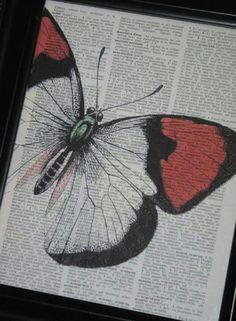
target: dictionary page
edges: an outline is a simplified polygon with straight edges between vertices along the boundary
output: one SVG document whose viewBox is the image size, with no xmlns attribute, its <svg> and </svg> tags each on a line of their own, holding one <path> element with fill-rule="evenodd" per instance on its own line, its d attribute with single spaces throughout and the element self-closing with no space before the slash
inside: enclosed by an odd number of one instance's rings
<svg viewBox="0 0 236 321">
<path fill-rule="evenodd" d="M 40 81 L 27 90 L 4 196 L 1 207 L 0 224 L 0 282 L 4 284 L 166 317 L 187 321 L 218 321 L 234 231 L 236 201 L 234 194 L 236 187 L 235 164 L 226 168 L 220 163 L 217 168 L 222 166 L 229 178 L 202 200 L 183 213 L 173 213 L 159 204 L 155 197 L 159 186 L 154 177 L 164 175 L 164 167 L 154 164 L 155 174 L 149 171 L 151 144 L 157 144 L 162 153 L 165 149 L 159 140 L 156 128 L 163 123 L 171 123 L 172 119 L 167 115 L 176 115 L 177 126 L 196 126 L 196 132 L 190 144 L 193 163 L 202 147 L 210 141 L 207 135 L 203 140 L 201 131 L 208 126 L 215 132 L 220 131 L 232 134 L 236 127 L 235 93 L 236 77 L 236 29 L 91 7 L 47 0 L 46 7 L 65 35 L 59 37 L 49 15 L 45 18 L 44 34 L 53 33 L 57 45 L 66 38 L 75 59 L 75 65 L 66 43 L 62 50 L 49 52 L 43 41 L 36 49 L 35 62 L 42 53 L 68 62 L 59 69 L 62 74 L 71 63 L 70 77 L 59 77 L 59 72 L 44 81 Z M 174 176 L 172 189 L 176 203 L 184 204 L 186 190 L 194 199 L 204 174 L 210 182 L 215 176 L 211 172 L 216 166 L 215 160 L 193 166 L 181 154 L 183 172 L 186 177 Z M 88 108 L 94 108 L 103 113 L 102 128 L 92 127 L 92 135 L 86 130 L 86 141 L 81 133 L 88 124 L 75 121 L 73 117 L 76 113 L 81 116 L 81 110 L 77 110 L 76 105 L 81 106 L 81 93 L 83 91 L 85 114 L 89 115 Z M 223 154 L 223 137 L 215 133 L 219 149 L 215 154 Z M 185 181 L 185 192 L 178 191 L 181 178 Z M 179 148 L 177 136 L 171 140 L 172 148 Z M 200 182 L 191 180 L 196 170 L 204 173 L 198 174 Z M 97 78 L 97 68 L 100 54 L 99 76 Z M 77 143 L 78 136 L 84 145 Z M 80 75 L 79 81 L 76 72 L 77 68 Z"/>
</svg>

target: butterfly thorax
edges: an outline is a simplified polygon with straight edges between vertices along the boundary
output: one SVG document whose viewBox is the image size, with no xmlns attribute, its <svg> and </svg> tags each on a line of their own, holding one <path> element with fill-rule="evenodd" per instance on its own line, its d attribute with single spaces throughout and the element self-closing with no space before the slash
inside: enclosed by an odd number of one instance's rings
<svg viewBox="0 0 236 321">
<path fill-rule="evenodd" d="M 90 137 L 92 133 L 97 122 L 95 118 L 94 117 L 87 114 L 84 117 L 74 124 L 70 133 L 69 140 L 69 145 L 70 145 L 72 149 L 76 149 L 82 146 Z"/>
</svg>

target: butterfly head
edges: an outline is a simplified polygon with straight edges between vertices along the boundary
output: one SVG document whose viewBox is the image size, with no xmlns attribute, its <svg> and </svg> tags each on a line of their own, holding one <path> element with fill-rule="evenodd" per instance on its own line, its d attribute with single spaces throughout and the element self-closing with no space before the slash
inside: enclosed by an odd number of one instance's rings
<svg viewBox="0 0 236 321">
<path fill-rule="evenodd" d="M 95 118 L 97 122 L 101 122 L 103 118 L 103 114 L 102 112 L 98 110 L 93 107 L 89 107 L 86 112 L 86 114 L 94 118 L 94 120 Z"/>
</svg>

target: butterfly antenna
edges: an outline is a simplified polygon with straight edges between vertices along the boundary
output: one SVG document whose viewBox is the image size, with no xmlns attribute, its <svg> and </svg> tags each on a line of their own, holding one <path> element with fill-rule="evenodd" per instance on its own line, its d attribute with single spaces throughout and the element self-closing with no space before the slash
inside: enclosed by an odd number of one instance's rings
<svg viewBox="0 0 236 321">
<path fill-rule="evenodd" d="M 100 52 L 100 53 L 97 65 L 97 83 L 96 87 L 97 85 L 96 98 L 96 110 L 98 110 L 98 86 L 99 76 L 99 72 L 100 62 L 105 50 L 105 47 L 103 47 Z"/>
<path fill-rule="evenodd" d="M 163 85 L 161 85 L 152 92 L 147 95 L 144 96 L 140 98 L 136 99 L 132 101 L 117 105 L 109 107 L 106 108 L 102 110 L 102 112 L 115 108 L 123 106 L 134 103 L 138 102 L 147 98 L 155 94 L 160 91 L 163 87 Z"/>
</svg>

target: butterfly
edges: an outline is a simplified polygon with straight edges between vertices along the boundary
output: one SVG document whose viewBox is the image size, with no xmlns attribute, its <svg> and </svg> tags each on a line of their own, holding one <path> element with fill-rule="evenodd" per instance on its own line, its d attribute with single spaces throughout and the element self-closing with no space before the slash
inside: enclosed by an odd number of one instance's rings
<svg viewBox="0 0 236 321">
<path fill-rule="evenodd" d="M 31 72 L 28 89 L 38 87 L 41 91 L 40 101 L 45 101 L 45 105 L 31 100 L 34 107 L 24 106 L 32 114 L 24 147 L 37 154 L 26 163 L 30 165 L 16 185 L 21 188 L 33 178 L 35 198 L 48 193 L 48 202 L 45 216 L 48 224 L 44 246 L 45 250 L 50 257 L 61 264 L 90 268 L 111 266 L 125 262 L 141 253 L 152 239 L 158 225 L 158 207 L 167 213 L 180 214 L 190 210 L 236 173 L 236 132 L 217 123 L 193 117 L 155 114 L 124 117 L 103 122 L 104 112 L 110 108 L 100 109 L 96 99 L 96 106 L 85 109 L 83 91 L 80 75 L 73 53 L 63 32 L 48 10 L 44 9 Z M 151 93 L 133 102 L 137 102 L 159 92 L 163 86 L 161 85 Z M 98 69 L 105 49 L 102 48 L 98 62 Z M 49 99 L 54 107 L 49 107 Z"/>
</svg>

